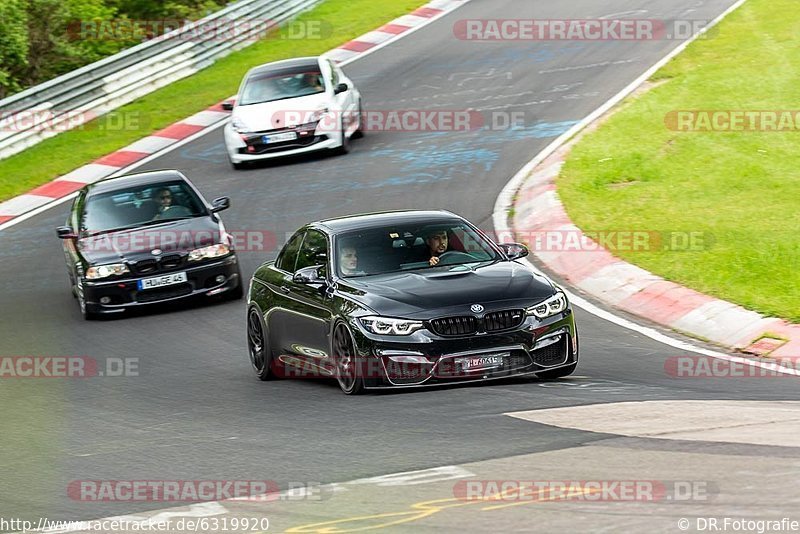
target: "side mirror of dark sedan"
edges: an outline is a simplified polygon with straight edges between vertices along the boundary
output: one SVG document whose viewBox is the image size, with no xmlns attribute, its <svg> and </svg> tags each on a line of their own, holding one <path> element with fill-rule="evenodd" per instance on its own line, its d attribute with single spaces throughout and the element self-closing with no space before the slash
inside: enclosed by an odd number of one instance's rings
<svg viewBox="0 0 800 534">
<path fill-rule="evenodd" d="M 68 226 L 61 226 L 56 228 L 56 232 L 59 239 L 72 239 L 78 237 L 76 233 L 74 233 L 72 228 Z"/>
<path fill-rule="evenodd" d="M 222 103 L 222 109 L 225 111 L 232 111 L 234 107 L 234 103 L 230 101 L 226 101 Z"/>
<path fill-rule="evenodd" d="M 211 209 L 212 213 L 214 213 L 228 209 L 230 206 L 230 201 L 229 197 L 220 197 L 213 200 Z"/>
<path fill-rule="evenodd" d="M 299 269 L 299 270 L 294 273 L 293 282 L 300 284 L 321 284 L 325 283 L 325 279 L 320 274 L 321 265 L 316 265 Z"/>
<path fill-rule="evenodd" d="M 514 260 L 528 256 L 529 252 L 528 248 L 525 245 L 517 243 L 507 243 L 505 244 L 501 244 L 499 245 L 505 254 L 510 260 Z"/>
<path fill-rule="evenodd" d="M 345 92 L 349 90 L 349 86 L 345 83 L 340 83 L 335 87 L 334 92 L 334 94 L 337 95 L 341 93 Z"/>
</svg>

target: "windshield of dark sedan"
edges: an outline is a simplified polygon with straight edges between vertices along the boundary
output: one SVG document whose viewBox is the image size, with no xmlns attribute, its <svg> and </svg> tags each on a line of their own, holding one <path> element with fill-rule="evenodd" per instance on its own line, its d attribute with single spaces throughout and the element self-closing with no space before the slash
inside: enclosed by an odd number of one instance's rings
<svg viewBox="0 0 800 534">
<path fill-rule="evenodd" d="M 267 102 L 310 95 L 324 92 L 324 83 L 322 74 L 318 68 L 311 68 L 307 67 L 288 69 L 252 75 L 247 81 L 238 102 L 240 106 Z"/>
<path fill-rule="evenodd" d="M 207 211 L 200 199 L 184 181 L 171 181 L 133 187 L 89 195 L 85 202 L 81 226 L 81 231 L 88 234 L 135 227 L 206 215 Z"/>
<path fill-rule="evenodd" d="M 390 226 L 345 233 L 336 237 L 336 265 L 339 275 L 343 277 L 353 277 L 459 265 L 466 265 L 498 260 L 500 256 L 484 237 L 468 225 L 460 221 L 448 221 L 442 222 L 433 221 L 406 226 Z M 431 256 L 438 257 L 437 265 L 431 265 Z"/>
</svg>

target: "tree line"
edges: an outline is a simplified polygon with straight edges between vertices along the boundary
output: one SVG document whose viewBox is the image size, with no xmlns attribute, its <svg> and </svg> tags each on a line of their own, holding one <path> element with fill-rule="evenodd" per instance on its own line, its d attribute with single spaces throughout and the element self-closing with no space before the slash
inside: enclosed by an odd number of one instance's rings
<svg viewBox="0 0 800 534">
<path fill-rule="evenodd" d="M 174 27 L 176 21 L 197 20 L 225 6 L 227 0 L 0 0 L 0 99 L 140 43 Z"/>
</svg>

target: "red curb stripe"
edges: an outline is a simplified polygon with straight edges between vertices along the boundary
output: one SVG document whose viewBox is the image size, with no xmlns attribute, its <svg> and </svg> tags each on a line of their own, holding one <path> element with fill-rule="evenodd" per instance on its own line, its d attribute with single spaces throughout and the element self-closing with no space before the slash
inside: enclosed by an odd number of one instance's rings
<svg viewBox="0 0 800 534">
<path fill-rule="evenodd" d="M 627 311 L 644 316 L 656 322 L 669 325 L 683 316 L 715 299 L 669 281 L 659 281 L 651 284 L 639 292 L 616 304 Z"/>
<path fill-rule="evenodd" d="M 188 137 L 196 133 L 205 129 L 207 127 L 182 123 L 176 123 L 161 130 L 153 134 L 155 136 L 181 140 Z"/>
<path fill-rule="evenodd" d="M 377 29 L 377 31 L 394 34 L 396 35 L 404 32 L 409 30 L 411 28 L 408 26 L 402 25 L 389 23 Z"/>
<path fill-rule="evenodd" d="M 613 264 L 623 264 L 620 260 L 605 250 L 600 250 L 598 245 L 598 250 L 590 252 L 572 251 L 567 250 L 558 254 L 552 261 L 548 260 L 548 266 L 557 271 L 574 284 L 578 284 L 584 280 L 589 278 L 603 268 Z"/>
<path fill-rule="evenodd" d="M 96 160 L 94 163 L 116 167 L 125 167 L 150 155 L 150 154 L 141 152 L 120 150 Z"/>
<path fill-rule="evenodd" d="M 363 52 L 377 45 L 373 43 L 354 40 L 338 47 L 341 49 L 347 50 L 355 52 Z"/>
<path fill-rule="evenodd" d="M 6 216 L 0 215 L 0 224 L 1 224 L 15 218 L 15 216 Z"/>
<path fill-rule="evenodd" d="M 229 112 L 223 109 L 222 106 L 223 102 L 220 102 L 206 109 L 206 111 L 223 112 L 229 113 Z M 230 100 L 231 103 L 235 103 L 234 99 Z M 223 101 L 228 103 L 228 100 Z"/>
<path fill-rule="evenodd" d="M 419 16 L 420 17 L 431 18 L 443 12 L 443 10 L 435 8 L 425 7 L 421 7 L 411 13 L 411 15 Z"/>
<path fill-rule="evenodd" d="M 38 187 L 28 192 L 27 194 L 36 195 L 54 198 L 60 198 L 68 195 L 80 189 L 87 184 L 83 183 L 65 180 L 56 180 Z M 0 222 L 4 222 L 1 219 Z"/>
</svg>

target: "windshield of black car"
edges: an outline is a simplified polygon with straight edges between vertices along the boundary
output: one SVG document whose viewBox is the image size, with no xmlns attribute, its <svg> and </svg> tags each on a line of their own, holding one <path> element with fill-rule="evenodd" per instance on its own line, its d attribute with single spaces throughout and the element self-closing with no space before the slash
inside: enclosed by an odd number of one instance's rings
<svg viewBox="0 0 800 534">
<path fill-rule="evenodd" d="M 476 264 L 502 259 L 491 244 L 481 234 L 462 221 L 428 221 L 428 222 L 405 226 L 394 226 L 375 228 L 341 234 L 336 239 L 336 266 L 338 274 L 343 277 L 354 277 L 460 265 Z M 434 255 L 437 259 L 434 264 L 431 260 Z"/>
<path fill-rule="evenodd" d="M 197 194 L 184 181 L 171 181 L 137 186 L 89 195 L 85 202 L 81 223 L 81 232 L 90 235 L 117 230 L 132 228 L 206 215 L 207 211 Z"/>
<path fill-rule="evenodd" d="M 306 67 L 290 69 L 252 75 L 247 81 L 240 95 L 238 105 L 242 106 L 305 96 L 324 92 L 324 82 L 322 74 L 318 68 Z"/>
</svg>

